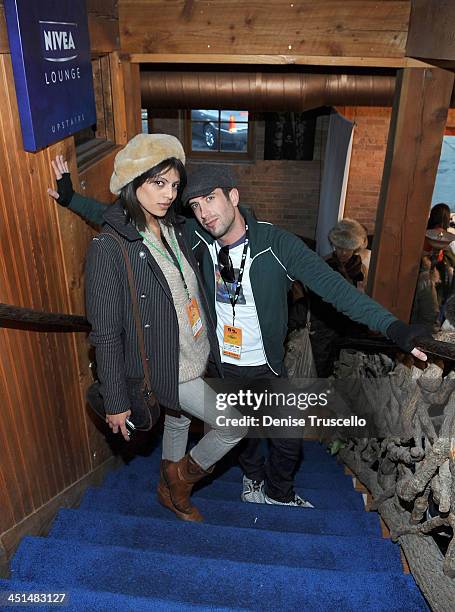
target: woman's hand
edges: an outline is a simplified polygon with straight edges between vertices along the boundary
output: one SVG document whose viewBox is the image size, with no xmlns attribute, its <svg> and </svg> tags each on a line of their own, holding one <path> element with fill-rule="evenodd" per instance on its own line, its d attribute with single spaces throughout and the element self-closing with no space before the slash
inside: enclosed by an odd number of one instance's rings
<svg viewBox="0 0 455 612">
<path fill-rule="evenodd" d="M 117 414 L 106 414 L 106 422 L 109 426 L 114 434 L 118 433 L 119 429 L 125 440 L 128 441 L 130 440 L 130 436 L 125 424 L 126 419 L 131 415 L 131 410 Z"/>
<path fill-rule="evenodd" d="M 48 187 L 47 193 L 59 203 L 64 206 L 68 206 L 74 193 L 68 163 L 62 155 L 58 155 L 55 159 L 50 161 L 57 181 L 57 191 Z"/>
</svg>

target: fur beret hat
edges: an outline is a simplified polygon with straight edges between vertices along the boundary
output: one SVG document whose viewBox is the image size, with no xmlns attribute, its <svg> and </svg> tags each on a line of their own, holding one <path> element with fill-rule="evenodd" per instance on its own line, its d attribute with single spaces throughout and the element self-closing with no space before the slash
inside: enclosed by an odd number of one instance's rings
<svg viewBox="0 0 455 612">
<path fill-rule="evenodd" d="M 357 251 L 367 246 L 367 233 L 364 227 L 360 223 L 353 219 L 345 218 L 340 221 L 329 231 L 328 238 L 333 246 L 342 249 Z"/>
<path fill-rule="evenodd" d="M 119 195 L 122 188 L 134 179 L 163 161 L 173 157 L 179 159 L 184 165 L 185 161 L 185 154 L 182 146 L 179 140 L 173 136 L 165 134 L 138 134 L 130 140 L 124 148 L 117 153 L 114 163 L 114 171 L 111 177 L 110 184 L 110 190 L 114 195 Z"/>
</svg>

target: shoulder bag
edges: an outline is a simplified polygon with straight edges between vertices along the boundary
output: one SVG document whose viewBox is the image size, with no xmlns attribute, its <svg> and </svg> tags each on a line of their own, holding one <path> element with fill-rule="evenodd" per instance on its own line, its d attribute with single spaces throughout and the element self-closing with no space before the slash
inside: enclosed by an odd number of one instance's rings
<svg viewBox="0 0 455 612">
<path fill-rule="evenodd" d="M 130 260 L 124 245 L 119 237 L 115 234 L 108 232 L 119 244 L 125 261 L 135 326 L 144 374 L 143 378 L 126 378 L 126 384 L 130 405 L 131 414 L 127 423 L 129 430 L 149 431 L 158 420 L 160 415 L 160 406 L 152 391 L 149 368 L 146 357 L 144 338 L 141 325 L 135 284 Z M 87 402 L 96 414 L 105 421 L 106 415 L 103 398 L 100 392 L 100 382 L 96 380 L 88 389 L 86 395 Z"/>
</svg>

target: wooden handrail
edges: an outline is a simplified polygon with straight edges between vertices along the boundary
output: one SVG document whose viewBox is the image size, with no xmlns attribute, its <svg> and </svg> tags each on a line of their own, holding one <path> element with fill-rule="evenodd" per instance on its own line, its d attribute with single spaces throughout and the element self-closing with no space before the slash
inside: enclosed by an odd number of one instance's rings
<svg viewBox="0 0 455 612">
<path fill-rule="evenodd" d="M 0 303 L 0 327 L 5 327 L 19 329 L 24 329 L 44 332 L 49 331 L 60 332 L 89 332 L 91 327 L 85 316 L 62 313 L 54 313 L 25 308 L 14 305 Z"/>
<path fill-rule="evenodd" d="M 90 332 L 91 327 L 85 316 L 63 313 L 53 313 L 0 303 L 0 327 L 27 329 L 38 331 Z M 351 348 L 357 350 L 367 350 L 379 352 L 390 350 L 399 350 L 393 343 L 382 337 L 365 337 L 355 338 L 340 338 L 337 342 L 339 348 Z M 455 360 L 455 344 L 437 341 L 429 336 L 418 338 L 418 345 L 421 349 L 444 359 Z"/>
</svg>

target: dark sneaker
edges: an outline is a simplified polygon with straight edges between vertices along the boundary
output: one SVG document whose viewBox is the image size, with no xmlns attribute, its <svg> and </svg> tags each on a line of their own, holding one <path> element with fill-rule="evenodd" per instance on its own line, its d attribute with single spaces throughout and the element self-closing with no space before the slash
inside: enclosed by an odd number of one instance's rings
<svg viewBox="0 0 455 612">
<path fill-rule="evenodd" d="M 295 495 L 294 499 L 288 502 L 283 502 L 270 498 L 266 493 L 264 496 L 266 504 L 278 505 L 287 506 L 293 506 L 303 508 L 314 508 L 314 506 L 308 501 L 296 494 Z"/>
</svg>

